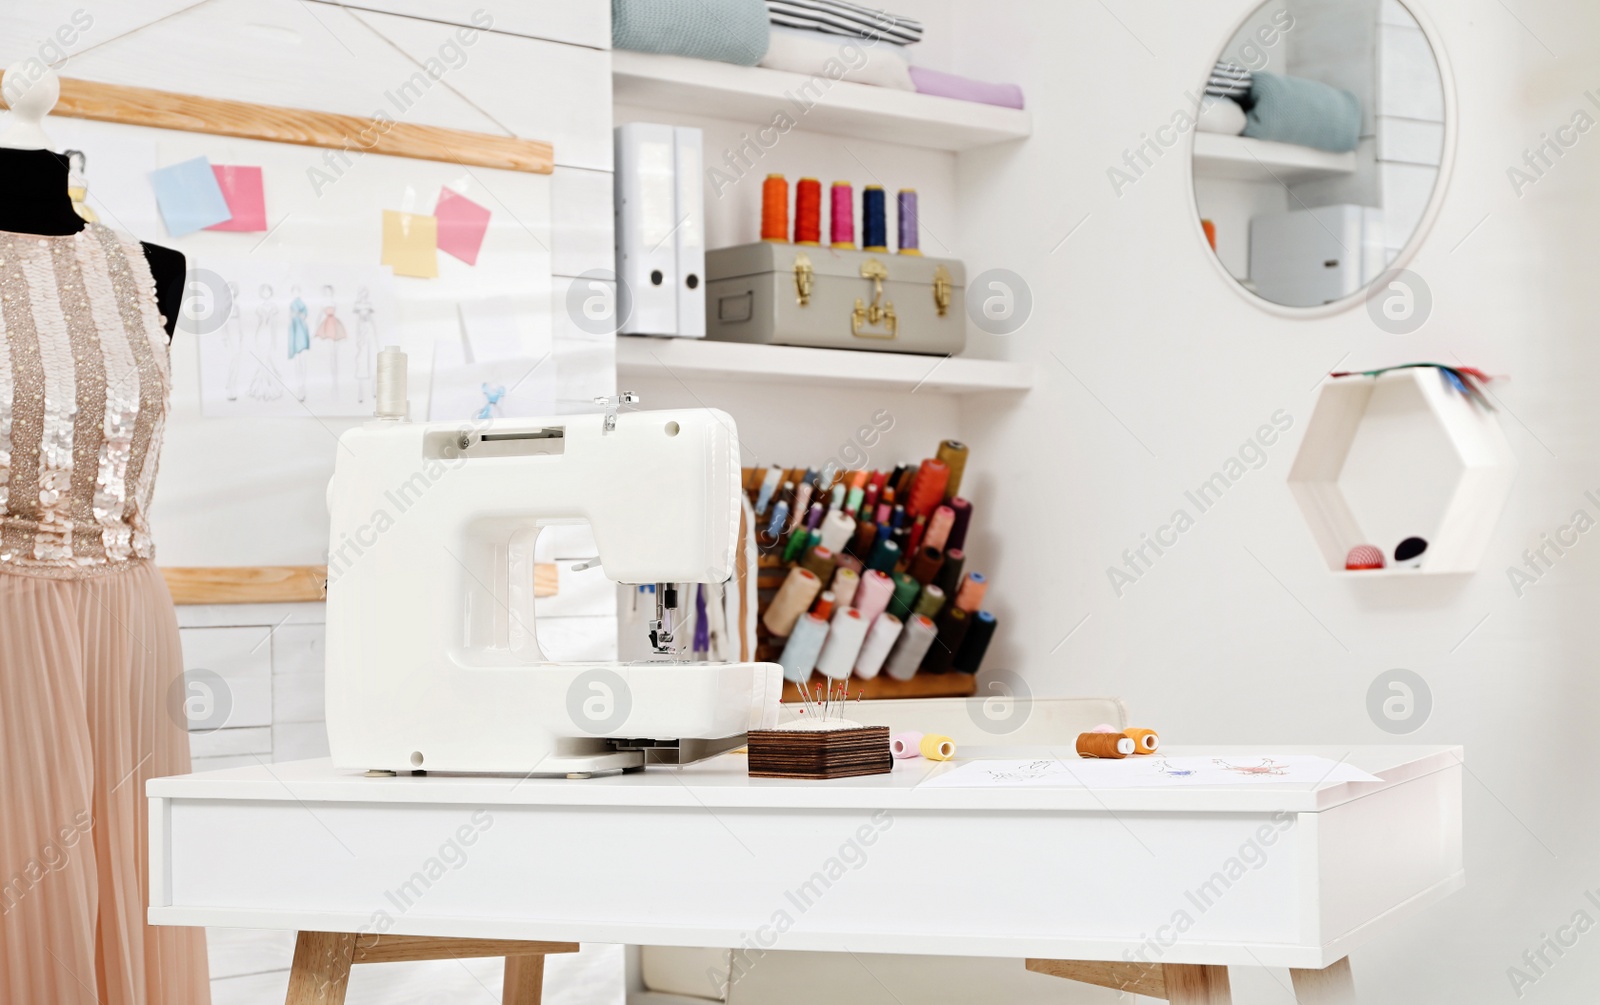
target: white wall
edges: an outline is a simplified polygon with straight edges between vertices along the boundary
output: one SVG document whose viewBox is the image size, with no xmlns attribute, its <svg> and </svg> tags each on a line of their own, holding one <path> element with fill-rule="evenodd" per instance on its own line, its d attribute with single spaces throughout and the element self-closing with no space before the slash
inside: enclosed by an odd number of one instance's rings
<svg viewBox="0 0 1600 1005">
<path fill-rule="evenodd" d="M 1402 338 L 1379 331 L 1361 308 L 1325 320 L 1289 322 L 1254 307 L 1217 274 L 1186 204 L 1187 164 L 1171 154 L 1117 199 L 1104 172 L 1149 126 L 1166 120 L 1250 0 L 1034 3 L 963 4 L 964 30 L 1012 31 L 1050 40 L 1050 59 L 1029 62 L 1025 82 L 1037 125 L 1029 143 L 962 156 L 962 245 L 970 268 L 1012 267 L 1032 284 L 1036 320 L 1008 339 L 975 335 L 975 351 L 1036 363 L 1040 382 L 1019 412 L 966 417 L 973 448 L 1000 469 L 1029 473 L 1021 490 L 997 494 L 984 537 L 1026 527 L 1034 543 L 998 551 L 995 601 L 1004 624 L 990 665 L 1019 670 L 1039 694 L 1123 694 L 1137 718 L 1176 742 L 1391 743 L 1367 716 L 1366 690 L 1378 673 L 1401 666 L 1423 675 L 1433 692 L 1432 718 L 1402 742 L 1466 744 L 1466 891 L 1353 958 L 1364 1002 L 1513 1001 L 1507 969 L 1580 910 L 1600 875 L 1594 760 L 1582 746 L 1562 748 L 1542 738 L 1591 735 L 1599 695 L 1593 672 L 1600 545 L 1586 538 L 1518 598 L 1504 570 L 1580 508 L 1598 514 L 1583 492 L 1600 488 L 1600 408 L 1586 368 L 1596 358 L 1590 269 L 1600 252 L 1595 226 L 1600 140 L 1592 132 L 1517 198 L 1505 170 L 1582 106 L 1600 53 L 1600 8 L 1577 0 L 1522 2 L 1513 14 L 1494 0 L 1425 0 L 1414 5 L 1438 24 L 1462 109 L 1457 162 L 1438 223 L 1410 267 L 1431 286 L 1434 313 L 1422 330 Z M 1521 465 L 1513 496 L 1481 571 L 1463 580 L 1356 583 L 1327 574 L 1283 482 L 1320 375 L 1331 369 L 1456 357 L 1512 379 L 1493 385 Z M 1295 417 L 1292 433 L 1119 599 L 1105 574 L 1278 408 Z M 1583 942 L 1555 964 L 1527 1000 L 1587 1001 L 1600 978 L 1600 947 Z M 1086 212 L 1091 218 L 1060 250 L 1050 251 Z M 1090 620 L 1058 650 L 1060 639 L 1085 615 Z"/>
</svg>

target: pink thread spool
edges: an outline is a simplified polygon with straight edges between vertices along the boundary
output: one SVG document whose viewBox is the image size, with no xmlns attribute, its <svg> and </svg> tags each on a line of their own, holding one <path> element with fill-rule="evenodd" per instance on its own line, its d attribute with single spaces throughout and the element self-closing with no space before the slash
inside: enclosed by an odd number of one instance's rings
<svg viewBox="0 0 1600 1005">
<path fill-rule="evenodd" d="M 906 759 L 921 757 L 920 747 L 924 734 L 916 731 L 908 731 L 897 734 L 891 738 L 891 754 L 896 759 Z"/>
<path fill-rule="evenodd" d="M 856 246 L 854 236 L 854 207 L 853 188 L 849 182 L 834 182 L 831 188 L 832 209 L 830 237 L 833 248 L 854 250 Z"/>
</svg>

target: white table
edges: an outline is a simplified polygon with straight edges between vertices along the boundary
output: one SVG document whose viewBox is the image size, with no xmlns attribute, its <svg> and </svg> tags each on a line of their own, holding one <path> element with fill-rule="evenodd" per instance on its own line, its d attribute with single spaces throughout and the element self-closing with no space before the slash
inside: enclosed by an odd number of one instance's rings
<svg viewBox="0 0 1600 1005">
<path fill-rule="evenodd" d="M 1347 762 L 1383 780 L 1322 787 L 1256 782 L 1206 788 L 1048 789 L 945 788 L 919 785 L 944 767 L 922 760 L 902 762 L 891 775 L 821 782 L 747 778 L 743 755 L 730 754 L 690 767 L 584 780 L 421 776 L 371 778 L 318 761 L 264 765 L 150 781 L 153 924 L 490 939 L 1028 958 L 1033 969 L 1094 982 L 1153 988 L 1180 1002 L 1227 1002 L 1226 965 L 1291 967 L 1303 1002 L 1350 997 L 1347 953 L 1463 886 L 1460 747 L 1174 748 L 1169 753 L 1245 757 L 1267 753 L 1312 753 Z"/>
</svg>

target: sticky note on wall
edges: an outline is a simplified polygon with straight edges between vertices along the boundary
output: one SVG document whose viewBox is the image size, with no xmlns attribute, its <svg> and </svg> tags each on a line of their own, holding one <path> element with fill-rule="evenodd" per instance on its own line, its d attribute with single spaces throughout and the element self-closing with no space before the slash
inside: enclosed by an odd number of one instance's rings
<svg viewBox="0 0 1600 1005">
<path fill-rule="evenodd" d="M 262 173 L 260 166 L 228 165 L 210 165 L 231 214 L 231 220 L 207 226 L 208 230 L 240 232 L 259 232 L 267 230 Z"/>
<path fill-rule="evenodd" d="M 435 211 L 438 222 L 438 249 L 470 265 L 475 265 L 491 216 L 490 210 L 448 188 L 441 188 Z"/>
<path fill-rule="evenodd" d="M 383 213 L 381 264 L 389 266 L 395 275 L 425 278 L 436 278 L 438 274 L 438 222 L 435 216 L 405 213 L 386 209 Z"/>
<path fill-rule="evenodd" d="M 179 237 L 231 219 L 231 211 L 206 157 L 199 157 L 152 171 L 150 177 L 160 211 L 171 237 Z"/>
</svg>

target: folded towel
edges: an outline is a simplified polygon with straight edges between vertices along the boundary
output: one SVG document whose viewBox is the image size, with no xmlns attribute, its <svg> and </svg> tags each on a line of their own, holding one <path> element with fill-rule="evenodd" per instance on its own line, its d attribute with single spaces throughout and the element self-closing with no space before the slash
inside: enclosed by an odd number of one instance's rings
<svg viewBox="0 0 1600 1005">
<path fill-rule="evenodd" d="M 903 44 L 912 44 L 921 40 L 924 28 L 920 22 L 884 11 L 838 0 L 767 0 L 766 5 L 771 23 L 790 27 L 805 28 L 844 36 Z"/>
<path fill-rule="evenodd" d="M 903 51 L 900 46 L 875 44 L 871 42 L 812 30 L 788 28 L 775 24 L 770 27 L 769 49 L 758 65 L 766 68 L 793 72 L 829 80 L 840 80 L 908 91 L 915 90 Z"/>
<path fill-rule="evenodd" d="M 1210 76 L 1205 93 L 1210 96 L 1243 99 L 1251 92 L 1252 72 L 1241 66 L 1226 61 L 1218 60 L 1215 65 Z"/>
<path fill-rule="evenodd" d="M 1236 136 L 1243 132 L 1247 124 L 1246 114 L 1237 102 L 1228 98 L 1214 98 L 1208 97 L 1202 100 L 1197 119 L 1196 127 L 1199 131 Z"/>
<path fill-rule="evenodd" d="M 1020 109 L 1024 108 L 1024 97 L 1021 88 L 1015 85 L 989 83 L 912 65 L 910 75 L 917 92 L 961 100 Z"/>
<path fill-rule="evenodd" d="M 1260 72 L 1253 75 L 1252 102 L 1243 136 L 1295 144 L 1337 153 L 1354 150 L 1359 145 L 1362 111 L 1359 100 L 1351 93 L 1320 82 L 1302 78 Z"/>
<path fill-rule="evenodd" d="M 763 0 L 612 0 L 613 46 L 618 49 L 671 54 L 750 66 L 758 63 L 768 50 L 769 23 Z"/>
</svg>

